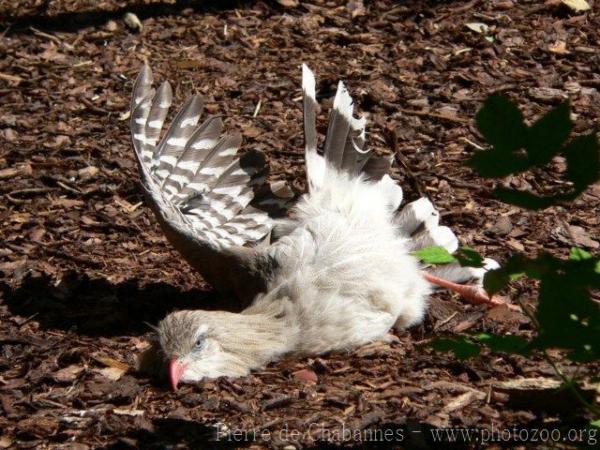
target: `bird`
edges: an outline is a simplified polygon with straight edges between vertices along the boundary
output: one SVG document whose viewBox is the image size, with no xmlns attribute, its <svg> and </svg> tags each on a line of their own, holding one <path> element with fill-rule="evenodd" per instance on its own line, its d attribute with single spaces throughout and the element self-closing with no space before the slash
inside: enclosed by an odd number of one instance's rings
<svg viewBox="0 0 600 450">
<path fill-rule="evenodd" d="M 219 116 L 209 116 L 199 125 L 204 102 L 198 94 L 187 99 L 164 134 L 162 130 L 173 99 L 172 88 L 167 81 L 154 90 L 152 70 L 144 64 L 134 84 L 130 116 L 131 133 L 142 189 L 168 240 L 190 265 L 222 295 L 231 296 L 242 306 L 241 312 L 194 310 L 171 311 L 156 327 L 158 346 L 174 391 L 182 383 L 194 383 L 206 378 L 243 376 L 287 355 L 310 356 L 335 351 L 347 351 L 386 338 L 391 329 L 402 330 L 422 321 L 434 286 L 457 290 L 476 303 L 498 304 L 478 287 L 485 272 L 499 266 L 493 259 L 486 259 L 483 268 L 462 267 L 456 263 L 431 267 L 424 266 L 412 253 L 427 246 L 441 246 L 451 253 L 458 249 L 458 239 L 451 229 L 440 224 L 440 214 L 425 196 L 403 206 L 403 189 L 389 174 L 393 159 L 366 149 L 366 116 L 355 117 L 353 101 L 343 81 L 338 84 L 324 142 L 320 147 L 316 127 L 318 106 L 314 73 L 302 64 L 302 89 L 307 192 L 297 196 L 284 182 L 267 182 L 268 158 L 258 150 L 239 151 L 242 140 L 240 134 L 222 134 L 223 123 Z"/>
</svg>

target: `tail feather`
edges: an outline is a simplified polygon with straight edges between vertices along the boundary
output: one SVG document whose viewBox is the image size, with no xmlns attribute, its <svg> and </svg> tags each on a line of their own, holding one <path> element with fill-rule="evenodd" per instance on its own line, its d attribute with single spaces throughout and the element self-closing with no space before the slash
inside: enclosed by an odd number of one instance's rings
<svg viewBox="0 0 600 450">
<path fill-rule="evenodd" d="M 145 100 L 151 101 L 154 94 L 152 86 L 153 80 L 153 75 L 150 67 L 146 64 L 144 64 L 134 83 L 130 107 L 130 111 L 135 111 L 138 107 Z M 132 121 L 132 125 L 141 125 L 145 127 L 145 123 L 137 122 Z"/>
<path fill-rule="evenodd" d="M 350 124 L 353 118 L 353 104 L 352 99 L 349 94 L 343 83 L 340 80 L 337 90 L 329 120 L 329 124 L 324 149 L 324 155 L 326 160 L 330 166 L 336 169 L 341 169 L 343 164 L 347 138 L 350 130 Z"/>
<path fill-rule="evenodd" d="M 408 204 L 397 212 L 394 218 L 394 222 L 402 234 L 410 238 L 408 245 L 410 250 L 415 250 L 429 246 L 440 246 L 445 248 L 448 252 L 452 253 L 456 251 L 458 247 L 458 240 L 455 234 L 447 227 L 439 225 L 439 213 L 428 199 L 423 197 Z"/>
<path fill-rule="evenodd" d="M 402 202 L 403 198 L 403 191 L 399 184 L 394 180 L 386 173 L 378 183 L 379 186 L 382 193 L 386 199 L 388 204 L 391 211 L 396 211 L 399 207 Z"/>
<path fill-rule="evenodd" d="M 423 197 L 408 204 L 397 212 L 393 220 L 401 233 L 407 236 L 411 236 L 426 222 L 432 218 L 439 220 L 439 214 L 435 209 L 432 203 L 428 199 Z"/>
<path fill-rule="evenodd" d="M 393 157 L 387 156 L 372 156 L 364 161 L 364 166 L 361 167 L 362 171 L 365 175 L 366 180 L 374 182 L 380 181 L 383 177 L 383 176 L 388 174 L 391 168 L 393 160 Z"/>
<path fill-rule="evenodd" d="M 308 185 L 311 191 L 320 188 L 325 180 L 327 167 L 337 170 L 341 170 L 357 176 L 370 158 L 372 152 L 364 151 L 366 118 L 362 117 L 357 119 L 353 117 L 353 101 L 343 83 L 339 82 L 330 118 L 322 156 L 317 151 L 316 117 L 317 106 L 314 75 L 307 66 L 303 64 L 303 95 L 304 117 L 305 152 Z"/>
<path fill-rule="evenodd" d="M 450 253 L 454 253 L 458 248 L 459 244 L 458 239 L 454 232 L 448 227 L 439 225 L 440 218 L 439 213 L 428 199 L 421 198 L 408 204 L 395 214 L 394 223 L 402 234 L 407 237 L 407 250 L 412 251 L 431 246 L 440 246 L 444 248 Z M 487 271 L 499 267 L 498 263 L 493 259 L 485 258 L 483 268 L 462 267 L 459 263 L 454 263 L 423 268 L 428 272 L 441 278 L 458 283 L 474 281 L 480 285 Z"/>
<path fill-rule="evenodd" d="M 302 69 L 303 108 L 304 122 L 305 158 L 308 186 L 311 191 L 319 188 L 324 176 L 325 166 L 324 160 L 317 152 L 317 148 L 318 142 L 316 128 L 316 120 L 317 106 L 314 73 L 303 63 Z"/>
<path fill-rule="evenodd" d="M 365 135 L 366 117 L 364 115 L 358 119 L 352 118 L 348 135 L 345 144 L 341 168 L 352 175 L 357 175 L 360 173 L 361 169 L 371 156 L 370 151 L 363 151 L 363 147 L 365 142 Z"/>
<path fill-rule="evenodd" d="M 183 188 L 179 195 L 184 197 L 197 192 L 203 193 L 209 191 L 220 176 L 227 168 L 234 158 L 241 144 L 243 138 L 238 134 L 224 136 L 201 162 L 196 170 L 194 177 L 188 185 Z"/>
<path fill-rule="evenodd" d="M 131 118 L 130 122 L 132 139 L 134 143 L 136 157 L 140 165 L 151 161 L 153 152 L 154 144 L 150 145 L 150 141 L 146 135 L 146 127 L 147 119 L 151 109 L 155 92 L 152 87 L 153 77 L 150 68 L 146 65 L 144 65 L 134 84 L 131 106 Z"/>
<path fill-rule="evenodd" d="M 412 251 L 431 246 L 439 246 L 445 248 L 450 253 L 454 253 L 458 248 L 458 240 L 456 236 L 448 227 L 444 226 L 425 224 L 425 226 L 418 232 L 410 237 L 408 248 Z"/>
</svg>

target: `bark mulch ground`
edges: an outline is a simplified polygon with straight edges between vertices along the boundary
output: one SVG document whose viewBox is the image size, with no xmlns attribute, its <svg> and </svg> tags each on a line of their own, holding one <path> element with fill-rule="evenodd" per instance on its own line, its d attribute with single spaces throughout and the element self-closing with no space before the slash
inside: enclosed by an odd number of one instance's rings
<svg viewBox="0 0 600 450">
<path fill-rule="evenodd" d="M 494 182 L 480 179 L 463 163 L 482 142 L 472 120 L 486 95 L 500 91 L 518 102 L 528 121 L 569 98 L 577 132 L 589 131 L 598 123 L 600 108 L 600 18 L 594 10 L 576 14 L 557 1 L 393 2 L 308 2 L 248 3 L 187 2 L 169 5 L 137 1 L 2 1 L 0 45 L 0 269 L 3 275 L 0 296 L 0 448 L 212 448 L 218 446 L 273 446 L 366 445 L 368 432 L 393 432 L 391 446 L 434 447 L 429 427 L 541 427 L 581 429 L 589 419 L 575 402 L 556 394 L 552 403 L 544 390 L 542 401 L 531 390 L 498 388 L 498 383 L 524 378 L 553 378 L 553 371 L 544 360 L 486 353 L 470 361 L 459 361 L 450 354 L 437 354 L 421 346 L 430 336 L 485 331 L 530 335 L 533 329 L 526 316 L 499 308 L 472 307 L 442 292 L 433 296 L 425 323 L 399 334 L 397 343 L 376 343 L 350 353 L 279 362 L 246 378 L 208 380 L 172 393 L 164 382 L 135 372 L 135 357 L 146 348 L 152 325 L 176 307 L 221 307 L 229 299 L 220 299 L 170 248 L 142 198 L 128 133 L 127 112 L 132 81 L 144 59 L 150 62 L 158 78 L 171 80 L 179 103 L 194 90 L 205 96 L 208 113 L 223 114 L 228 129 L 242 131 L 246 148 L 257 148 L 269 154 L 272 180 L 285 179 L 299 191 L 304 190 L 300 92 L 300 62 L 306 62 L 317 73 L 319 99 L 330 107 L 337 80 L 346 80 L 360 110 L 369 114 L 369 144 L 379 153 L 397 152 L 397 176 L 410 200 L 424 194 L 432 199 L 463 243 L 501 261 L 516 250 L 532 256 L 543 249 L 564 257 L 574 245 L 596 252 L 600 246 L 600 185 L 593 186 L 573 204 L 532 213 L 497 202 L 490 194 Z M 542 191 L 557 186 L 566 161 L 555 157 L 547 173 L 528 173 L 503 180 L 508 185 Z M 510 294 L 534 303 L 536 286 L 526 280 L 515 284 Z M 565 371 L 585 377 L 598 371 L 598 366 L 576 367 L 555 352 Z M 124 24 L 123 13 L 136 11 L 144 28 L 136 31 Z M 319 380 L 312 384 L 293 375 L 300 369 L 314 370 Z M 359 430 L 348 439 L 343 430 Z M 324 127 L 326 107 L 319 120 Z"/>
</svg>

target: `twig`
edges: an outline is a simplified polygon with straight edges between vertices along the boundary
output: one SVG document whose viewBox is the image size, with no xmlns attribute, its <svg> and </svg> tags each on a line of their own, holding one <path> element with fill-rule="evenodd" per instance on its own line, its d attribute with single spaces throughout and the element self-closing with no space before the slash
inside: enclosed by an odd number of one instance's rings
<svg viewBox="0 0 600 450">
<path fill-rule="evenodd" d="M 40 312 L 36 312 L 23 320 L 22 322 L 18 324 L 19 328 L 21 328 L 35 318 L 39 313 Z"/>
<path fill-rule="evenodd" d="M 90 259 L 68 254 L 62 251 L 46 247 L 42 249 L 44 252 L 57 257 L 64 259 L 73 261 L 80 264 L 84 264 L 93 267 L 97 268 L 102 266 L 102 264 L 96 261 Z"/>
<path fill-rule="evenodd" d="M 88 110 L 96 114 L 100 115 L 105 116 L 110 114 L 110 112 L 93 104 L 93 103 L 88 100 L 84 98 L 81 98 L 80 101 L 85 105 Z"/>
<path fill-rule="evenodd" d="M 9 24 L 4 31 L 0 34 L 0 38 L 4 38 L 6 35 L 11 29 L 11 25 Z"/>
<path fill-rule="evenodd" d="M 56 180 L 57 185 L 68 191 L 72 193 L 78 194 L 82 194 L 82 192 L 78 189 L 72 187 L 68 185 L 61 181 Z"/>
<path fill-rule="evenodd" d="M 57 37 L 53 35 L 43 32 L 33 27 L 29 27 L 30 30 L 35 34 L 41 37 L 44 37 L 51 40 L 60 45 L 62 45 L 63 42 Z"/>
<path fill-rule="evenodd" d="M 411 110 L 400 108 L 399 111 L 405 114 L 412 115 L 427 117 L 435 118 L 437 119 L 444 120 L 456 123 L 465 124 L 470 122 L 470 120 L 465 118 L 452 116 L 448 115 L 435 113 L 427 111 L 421 111 Z"/>
<path fill-rule="evenodd" d="M 46 187 L 42 188 L 28 188 L 11 191 L 8 195 L 13 196 L 23 194 L 32 194 L 45 193 L 53 191 L 54 191 L 58 188 L 50 187 Z"/>
<path fill-rule="evenodd" d="M 458 180 L 452 177 L 442 174 L 437 174 L 437 177 L 444 179 L 452 184 L 453 186 L 458 187 L 464 188 L 472 190 L 476 192 L 481 190 L 482 186 L 481 184 L 470 183 Z"/>
<path fill-rule="evenodd" d="M 258 115 L 260 111 L 262 104 L 262 102 L 260 98 L 256 106 L 253 114 L 253 118 L 256 118 Z"/>
<path fill-rule="evenodd" d="M 5 194 L 6 199 L 10 201 L 12 203 L 19 205 L 23 204 L 27 204 L 31 202 L 31 200 L 25 199 L 18 199 L 13 197 L 9 194 Z"/>
<path fill-rule="evenodd" d="M 419 194 L 420 197 L 426 197 L 425 189 L 422 185 L 419 179 L 413 172 L 408 164 L 405 157 L 402 153 L 398 145 L 398 138 L 395 129 L 390 127 L 385 128 L 387 140 L 390 146 L 395 158 L 396 162 L 404 167 L 405 171 L 408 176 L 412 186 Z"/>
<path fill-rule="evenodd" d="M 435 21 L 439 23 L 440 22 L 451 16 L 455 16 L 459 14 L 467 12 L 479 3 L 479 0 L 474 0 L 472 1 L 467 3 L 462 5 L 462 6 L 452 9 L 450 13 L 442 14 L 441 16 L 437 17 Z"/>
<path fill-rule="evenodd" d="M 455 311 L 454 313 L 449 316 L 445 319 L 440 322 L 436 323 L 434 327 L 434 331 L 438 329 L 452 320 L 458 313 L 458 311 Z"/>
<path fill-rule="evenodd" d="M 2 79 L 8 81 L 19 83 L 20 82 L 24 79 L 18 76 L 2 73 L 0 71 L 0 79 Z"/>
<path fill-rule="evenodd" d="M 460 138 L 465 142 L 469 144 L 475 148 L 479 150 L 485 150 L 485 148 L 476 143 L 465 137 Z"/>
</svg>

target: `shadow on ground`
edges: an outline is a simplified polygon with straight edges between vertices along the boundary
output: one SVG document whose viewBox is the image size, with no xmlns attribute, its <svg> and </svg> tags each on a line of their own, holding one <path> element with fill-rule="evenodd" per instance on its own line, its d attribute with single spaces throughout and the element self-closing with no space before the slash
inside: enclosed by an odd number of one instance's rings
<svg viewBox="0 0 600 450">
<path fill-rule="evenodd" d="M 239 310 L 240 306 L 235 304 L 233 299 L 228 300 L 213 292 L 197 289 L 184 290 L 162 282 L 140 286 L 137 282 L 132 280 L 114 284 L 102 278 L 92 279 L 85 275 L 70 272 L 58 282 L 47 275 L 27 275 L 15 289 L 0 283 L 0 289 L 3 293 L 3 301 L 13 315 L 33 318 L 45 329 L 51 328 L 76 331 L 81 334 L 92 336 L 104 336 L 141 335 L 149 330 L 147 323 L 155 324 L 169 312 L 180 309 L 223 309 L 231 311 Z"/>
<path fill-rule="evenodd" d="M 0 14 L 0 23 L 10 23 L 11 32 L 18 32 L 23 29 L 28 29 L 31 25 L 47 31 L 75 32 L 80 29 L 92 26 L 101 26 L 109 20 L 121 20 L 125 13 L 134 13 L 142 20 L 152 17 L 179 15 L 185 8 L 198 12 L 212 12 L 238 8 L 253 3 L 247 0 L 208 0 L 201 2 L 194 0 L 180 0 L 176 2 L 167 1 L 150 4 L 140 1 L 138 5 L 133 2 L 117 9 L 107 9 L 101 5 L 96 9 L 91 9 L 79 11 L 67 11 L 50 14 L 42 6 L 33 12 L 22 14 L 18 11 L 9 10 Z"/>
<path fill-rule="evenodd" d="M 246 430 L 218 436 L 216 429 L 190 420 L 172 419 L 156 419 L 148 423 L 146 428 L 135 430 L 122 437 L 120 441 L 103 448 L 103 450 L 129 449 L 136 448 L 154 449 L 177 448 L 202 449 L 208 448 L 221 449 L 246 448 L 252 446 L 270 444 L 276 448 L 284 448 L 299 439 L 292 433 L 303 431 L 290 428 L 274 431 L 268 430 Z M 330 439 L 330 443 L 317 438 L 313 447 L 304 447 L 310 449 L 335 449 L 351 447 L 365 449 L 464 449 L 473 447 L 467 442 L 437 442 L 431 438 L 433 429 L 431 425 L 408 421 L 405 425 L 390 423 L 358 430 L 346 429 L 346 436 L 338 435 L 322 436 Z"/>
</svg>

